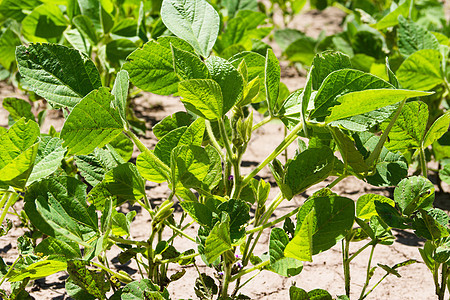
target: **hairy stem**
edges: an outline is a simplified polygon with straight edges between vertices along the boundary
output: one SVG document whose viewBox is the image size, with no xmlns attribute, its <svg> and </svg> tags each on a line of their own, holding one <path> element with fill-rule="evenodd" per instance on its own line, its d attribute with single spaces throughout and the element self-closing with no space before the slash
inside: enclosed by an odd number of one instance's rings
<svg viewBox="0 0 450 300">
<path fill-rule="evenodd" d="M 368 262 L 366 273 L 366 280 L 362 290 L 359 298 L 362 299 L 364 298 L 364 295 L 369 283 L 370 279 L 371 263 L 373 258 L 373 254 L 375 249 L 376 244 L 372 245 L 371 251 Z"/>
</svg>

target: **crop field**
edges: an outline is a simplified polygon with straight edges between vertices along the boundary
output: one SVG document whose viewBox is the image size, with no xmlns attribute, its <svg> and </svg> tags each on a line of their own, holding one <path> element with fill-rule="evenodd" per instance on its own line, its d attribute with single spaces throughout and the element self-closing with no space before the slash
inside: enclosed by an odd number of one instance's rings
<svg viewBox="0 0 450 300">
<path fill-rule="evenodd" d="M 159 299 L 288 299 L 293 300 L 368 299 L 448 299 L 450 295 L 450 4 L 436 0 L 119 0 L 0 0 L 0 299 L 116 300 Z"/>
</svg>

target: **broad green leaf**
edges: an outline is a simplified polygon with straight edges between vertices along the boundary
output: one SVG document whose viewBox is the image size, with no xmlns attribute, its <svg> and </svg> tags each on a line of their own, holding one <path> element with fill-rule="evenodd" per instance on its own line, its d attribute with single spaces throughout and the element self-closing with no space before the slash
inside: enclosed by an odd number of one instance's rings
<svg viewBox="0 0 450 300">
<path fill-rule="evenodd" d="M 216 223 L 215 225 L 206 239 L 204 252 L 208 262 L 211 263 L 219 257 L 223 253 L 228 250 L 232 249 L 230 234 L 230 225 L 229 227 L 230 217 L 226 214 L 222 214 L 222 218 L 220 222 Z"/>
<path fill-rule="evenodd" d="M 232 18 L 234 19 L 229 20 L 225 29 L 225 32 L 219 36 L 219 38 L 215 44 L 214 48 L 223 58 L 228 48 L 229 49 L 233 46 L 241 46 L 245 41 L 249 41 L 248 36 L 246 33 L 247 25 L 243 18 L 239 17 Z M 242 48 L 245 49 L 245 47 Z"/>
<path fill-rule="evenodd" d="M 185 51 L 172 46 L 172 51 L 174 66 L 175 71 L 180 80 L 197 79 L 210 79 L 211 76 L 207 67 L 198 56 L 188 51 Z"/>
<path fill-rule="evenodd" d="M 439 51 L 428 49 L 424 49 L 416 52 L 409 56 L 399 67 L 396 74 L 401 85 L 404 89 L 426 90 L 430 90 L 439 84 L 443 83 L 443 80 L 440 66 L 442 58 Z"/>
<path fill-rule="evenodd" d="M 234 244 L 238 240 L 244 236 L 244 231 L 241 227 L 250 220 L 250 208 L 248 204 L 241 200 L 231 199 L 221 203 L 217 208 L 218 211 L 226 212 L 230 218 L 229 225 L 229 230 L 231 239 Z"/>
<path fill-rule="evenodd" d="M 81 175 L 87 182 L 93 186 L 95 186 L 103 180 L 105 173 L 120 164 L 121 162 L 116 159 L 112 154 L 110 150 L 106 150 L 97 148 L 94 152 L 87 155 L 80 155 L 75 157 L 76 163 Z"/>
<path fill-rule="evenodd" d="M 405 0 L 392 11 L 390 12 L 375 24 L 375 28 L 379 30 L 383 29 L 397 25 L 399 21 L 398 20 L 400 15 L 404 17 L 408 17 L 410 9 L 411 1 L 412 0 Z"/>
<path fill-rule="evenodd" d="M 206 60 L 206 65 L 208 68 L 212 78 L 220 87 L 221 92 L 222 96 L 222 114 L 226 113 L 239 101 L 242 96 L 243 88 L 243 78 L 237 70 L 231 63 L 226 60 L 215 56 L 213 56 Z"/>
<path fill-rule="evenodd" d="M 6 97 L 8 98 L 4 98 L 2 104 L 4 109 L 6 109 L 9 113 L 11 118 L 15 121 L 17 121 L 23 117 L 24 117 L 26 121 L 31 120 L 35 121 L 35 117 L 31 111 L 31 104 L 28 102 L 22 99 L 13 97 Z"/>
<path fill-rule="evenodd" d="M 80 52 L 88 56 L 91 50 L 91 45 L 87 39 L 85 39 L 77 29 L 70 29 L 72 30 L 67 30 L 63 33 L 66 40 L 71 46 Z"/>
<path fill-rule="evenodd" d="M 183 210 L 187 212 L 194 220 L 202 226 L 207 228 L 211 228 L 212 224 L 213 216 L 213 211 L 206 205 L 205 204 L 193 201 L 183 201 L 179 204 L 182 206 Z"/>
<path fill-rule="evenodd" d="M 392 105 L 405 99 L 406 98 L 410 98 L 430 95 L 432 93 L 417 91 L 394 89 L 377 89 L 373 90 L 369 89 L 366 90 L 349 93 L 337 98 L 337 103 L 331 109 L 331 115 L 327 116 L 325 120 L 327 123 L 372 111 L 390 105 Z"/>
<path fill-rule="evenodd" d="M 135 165 L 131 163 L 125 163 L 118 166 L 107 172 L 102 182 L 112 195 L 118 196 L 121 202 L 128 200 L 132 201 L 141 199 L 145 194 L 145 181 L 140 175 Z"/>
<path fill-rule="evenodd" d="M 428 107 L 424 102 L 418 101 L 406 103 L 403 108 L 394 125 L 389 133 L 389 142 L 386 143 L 386 147 L 391 151 L 403 151 L 409 149 L 420 149 L 422 146 L 422 142 L 425 134 L 427 119 L 428 121 Z M 381 125 L 383 130 L 387 127 L 387 121 Z"/>
<path fill-rule="evenodd" d="M 116 107 L 122 120 L 124 127 L 126 128 L 127 121 L 126 116 L 126 107 L 128 95 L 129 85 L 129 76 L 127 71 L 122 70 L 117 73 L 113 88 L 111 94 L 115 96 L 113 102 L 115 109 Z"/>
<path fill-rule="evenodd" d="M 303 267 L 302 263 L 301 261 L 291 257 L 286 257 L 284 254 L 285 249 L 289 242 L 289 238 L 282 228 L 273 228 L 270 234 L 269 250 L 270 262 L 269 270 L 286 277 L 294 276 L 300 273 Z"/>
<path fill-rule="evenodd" d="M 120 134 L 107 145 L 107 148 L 111 151 L 109 152 L 114 152 L 109 148 L 112 147 L 118 155 L 122 158 L 123 162 L 126 162 L 130 160 L 132 156 L 134 147 L 134 143 L 124 134 Z M 115 161 L 119 161 L 116 156 Z"/>
<path fill-rule="evenodd" d="M 423 140 L 423 148 L 427 148 L 428 147 L 440 138 L 448 131 L 450 124 L 450 111 L 448 111 L 445 113 L 436 120 L 431 126 L 427 132 Z"/>
<path fill-rule="evenodd" d="M 0 5 L 0 14 L 5 17 L 9 17 L 14 19 L 20 22 L 27 16 L 27 13 L 31 12 L 34 8 L 42 4 L 42 2 L 37 0 L 3 0 Z"/>
<path fill-rule="evenodd" d="M 224 103 L 220 86 L 216 81 L 209 79 L 195 79 L 191 80 L 186 80 L 179 83 L 178 91 L 181 97 L 181 100 L 186 107 L 187 108 L 203 118 L 210 120 L 215 120 L 222 117 L 225 112 L 224 109 Z"/>
<path fill-rule="evenodd" d="M 101 88 L 92 92 L 84 98 L 75 106 L 64 124 L 60 135 L 64 142 L 64 146 L 68 147 L 70 153 L 75 154 L 89 154 L 97 147 L 102 147 L 118 136 L 123 131 L 123 126 L 121 118 L 118 111 L 112 108 L 111 102 L 115 99 L 109 92 L 107 88 Z"/>
<path fill-rule="evenodd" d="M 181 145 L 172 150 L 171 162 L 170 164 L 172 168 L 174 168 L 172 177 L 173 177 L 172 181 L 175 183 L 181 182 L 186 188 L 201 188 L 203 179 L 207 173 L 210 161 L 206 152 L 203 147 L 191 145 Z"/>
<path fill-rule="evenodd" d="M 148 298 L 158 300 L 167 300 L 168 292 L 165 287 L 163 291 L 164 292 L 160 292 L 160 288 L 147 279 L 142 279 L 139 281 L 135 281 L 130 283 L 123 287 L 120 291 L 120 295 L 118 299 L 127 300 L 135 300 Z M 113 297 L 112 299 L 117 299 Z"/>
<path fill-rule="evenodd" d="M 353 200 L 343 197 L 332 195 L 332 196 L 313 198 L 307 201 L 303 205 L 297 215 L 297 228 L 301 228 L 305 219 L 306 219 L 310 212 L 314 210 L 312 238 L 312 253 L 313 255 L 329 249 L 336 244 L 339 240 L 343 239 L 346 234 L 352 227 L 354 222 L 355 208 L 355 204 Z"/>
<path fill-rule="evenodd" d="M 67 266 L 66 262 L 59 261 L 55 260 L 42 260 L 44 261 L 39 261 L 28 266 L 24 269 L 18 271 L 14 270 L 8 275 L 8 282 L 14 282 L 21 281 L 27 278 L 33 280 L 43 278 L 51 275 L 58 272 L 65 270 Z"/>
<path fill-rule="evenodd" d="M 57 232 L 47 223 L 47 219 L 42 217 L 36 203 L 40 196 L 40 207 L 45 208 L 46 212 L 53 210 L 62 211 L 63 214 L 70 216 L 69 219 L 83 227 L 87 236 L 94 234 L 98 229 L 98 218 L 93 207 L 88 207 L 86 200 L 86 185 L 72 177 L 64 176 L 53 177 L 36 182 L 29 187 L 25 195 L 25 211 L 33 224 L 44 233 L 53 237 L 57 237 Z M 55 207 L 50 207 L 49 200 L 50 196 L 53 199 L 51 205 L 55 203 Z M 51 215 L 46 217 L 55 219 L 55 223 L 60 221 Z M 59 220 L 62 222 L 65 220 Z"/>
<path fill-rule="evenodd" d="M 308 36 L 304 36 L 299 38 L 290 44 L 283 53 L 290 61 L 294 62 L 298 62 L 305 65 L 311 65 L 312 62 L 316 53 L 317 41 L 313 38 Z"/>
<path fill-rule="evenodd" d="M 295 286 L 296 285 L 291 285 L 289 289 L 289 299 L 292 300 L 309 300 L 308 293 L 304 290 L 300 288 Z"/>
<path fill-rule="evenodd" d="M 111 224 L 112 228 L 112 234 L 116 235 L 117 236 L 129 236 L 130 234 L 130 228 L 131 222 L 136 214 L 136 212 L 135 211 L 131 211 L 125 215 L 125 214 L 113 210 L 112 213 L 112 220 Z"/>
<path fill-rule="evenodd" d="M 450 184 L 450 164 L 446 164 L 440 171 L 439 169 L 439 177 L 440 179 L 448 184 Z"/>
<path fill-rule="evenodd" d="M 192 145 L 199 146 L 202 144 L 203 138 L 205 131 L 206 126 L 205 124 L 205 120 L 201 118 L 199 118 L 192 122 L 180 138 L 178 142 L 178 145 Z"/>
<path fill-rule="evenodd" d="M 289 45 L 298 39 L 304 37 L 305 35 L 304 33 L 298 30 L 290 28 L 285 28 L 283 29 L 278 29 L 274 31 L 274 39 L 275 41 L 281 49 L 283 52 L 287 49 Z"/>
<path fill-rule="evenodd" d="M 242 61 L 245 61 L 247 67 L 248 77 L 248 82 L 249 82 L 259 76 L 261 82 L 263 82 L 265 75 L 265 57 L 259 54 L 254 52 L 244 51 L 233 56 L 229 60 L 236 69 Z M 261 87 L 264 91 L 264 85 L 261 85 Z"/>
<path fill-rule="evenodd" d="M 69 23 L 58 6 L 51 3 L 45 3 L 33 9 L 33 11 L 22 20 L 22 34 L 24 38 L 30 42 L 45 42 L 50 41 L 54 38 L 59 38 L 67 27 Z"/>
<path fill-rule="evenodd" d="M 308 299 L 313 300 L 331 300 L 333 299 L 331 295 L 328 291 L 321 289 L 315 289 L 310 291 L 309 291 L 307 295 L 308 295 Z"/>
<path fill-rule="evenodd" d="M 420 237 L 435 241 L 438 239 L 444 238 L 449 236 L 448 225 L 450 220 L 447 214 L 443 211 L 437 208 L 426 210 L 420 209 L 418 213 L 414 215 L 412 226 L 415 230 L 415 234 Z"/>
<path fill-rule="evenodd" d="M 342 69 L 330 73 L 323 82 L 314 100 L 314 109 L 310 115 L 313 118 L 324 117 L 329 115 L 331 112 L 328 110 L 339 103 L 338 99 L 344 95 L 344 94 L 372 89 L 392 89 L 392 85 L 381 79 L 372 75 L 357 70 L 347 69 Z M 358 114 L 365 112 L 368 110 L 357 113 Z"/>
<path fill-rule="evenodd" d="M 208 188 L 208 190 L 212 190 L 213 188 L 217 186 L 222 178 L 222 164 L 221 166 L 222 161 L 219 153 L 213 146 L 209 145 L 208 144 L 205 148 L 207 154 L 209 159 L 209 168 L 203 180 L 203 186 L 204 188 Z"/>
<path fill-rule="evenodd" d="M 9 28 L 5 28 L 7 29 L 0 35 L 0 63 L 4 69 L 9 70 L 13 62 L 15 62 L 15 51 L 16 47 L 22 44 L 20 39 L 14 31 Z"/>
<path fill-rule="evenodd" d="M 264 81 L 266 93 L 266 97 L 270 114 L 272 115 L 278 110 L 277 103 L 280 86 L 280 79 L 281 73 L 280 66 L 278 60 L 272 50 L 268 49 L 266 54 L 265 71 L 265 81 Z"/>
<path fill-rule="evenodd" d="M 400 53 L 405 56 L 408 56 L 419 50 L 430 49 L 439 50 L 439 43 L 436 37 L 431 33 L 421 26 L 412 21 L 408 20 L 402 16 L 398 18 L 399 22 L 398 37 L 398 45 Z"/>
<path fill-rule="evenodd" d="M 94 90 L 101 86 L 100 75 L 93 62 L 79 51 L 55 44 L 32 44 L 28 47 L 22 46 L 17 47 L 16 52 L 16 56 L 19 71 L 24 79 L 29 85 L 30 89 L 39 95 L 43 97 L 53 105 L 73 107 L 84 97 Z"/>
<path fill-rule="evenodd" d="M 165 172 L 159 168 L 158 164 L 154 162 L 154 159 L 146 152 L 142 152 L 142 153 L 138 155 L 136 162 L 136 166 L 140 174 L 146 179 L 150 181 L 158 183 L 164 182 L 169 179 L 167 178 L 166 177 Z"/>
<path fill-rule="evenodd" d="M 154 135 L 160 140 L 167 134 L 172 131 L 180 127 L 187 126 L 191 124 L 193 120 L 193 116 L 185 112 L 181 111 L 166 117 L 155 125 L 152 129 Z"/>
<path fill-rule="evenodd" d="M 62 140 L 56 137 L 53 138 L 45 136 L 41 137 L 41 141 L 37 153 L 34 166 L 27 183 L 28 186 L 35 181 L 48 176 L 54 173 L 58 168 L 61 164 L 61 162 L 65 155 L 66 149 L 62 147 Z"/>
<path fill-rule="evenodd" d="M 358 198 L 356 205 L 356 216 L 361 219 L 365 220 L 369 220 L 373 216 L 377 216 L 378 214 L 376 210 L 375 202 L 379 202 L 386 203 L 392 206 L 393 207 L 395 207 L 395 202 L 391 199 L 381 195 L 373 194 L 366 194 Z"/>
<path fill-rule="evenodd" d="M 46 256 L 51 255 L 56 255 L 63 256 L 67 259 L 81 258 L 81 252 L 78 244 L 69 240 L 65 240 L 60 237 L 56 238 L 50 236 L 46 238 L 36 246 L 35 251 L 37 253 L 41 253 Z"/>
<path fill-rule="evenodd" d="M 346 55 L 340 52 L 334 51 L 325 51 L 318 54 L 314 57 L 313 64 L 314 67 L 311 72 L 312 82 L 312 90 L 318 90 L 325 79 L 329 74 L 335 71 L 342 69 L 346 69 L 351 68 L 350 58 Z"/>
<path fill-rule="evenodd" d="M 156 144 L 155 148 L 154 153 L 157 157 L 161 159 L 162 162 L 169 166 L 170 164 L 171 155 L 172 151 L 175 147 L 179 145 L 180 140 L 188 128 L 184 127 L 179 127 L 166 135 Z"/>
<path fill-rule="evenodd" d="M 72 22 L 79 31 L 83 36 L 85 38 L 89 39 L 89 40 L 93 45 L 97 45 L 98 43 L 98 36 L 91 19 L 87 16 L 83 15 L 78 15 L 78 16 L 73 17 Z"/>
<path fill-rule="evenodd" d="M 65 289 L 68 295 L 75 300 L 94 300 L 97 298 L 87 292 L 79 286 L 75 284 L 71 278 L 70 277 L 66 280 L 65 285 Z"/>
<path fill-rule="evenodd" d="M 332 132 L 334 139 L 337 145 L 338 145 L 339 151 L 346 166 L 350 166 L 352 170 L 358 174 L 365 174 L 370 170 L 365 162 L 363 155 L 358 151 L 358 150 L 355 146 L 353 141 L 350 137 L 345 134 L 338 128 L 334 127 L 330 127 L 330 131 Z"/>
<path fill-rule="evenodd" d="M 32 171 L 38 149 L 39 143 L 37 141 L 39 134 L 39 128 L 36 122 L 30 120 L 26 122 L 24 117 L 18 121 L 5 133 L 0 136 L 0 182 L 7 184 L 20 189 L 24 187 Z"/>
<path fill-rule="evenodd" d="M 217 38 L 219 29 L 220 21 L 219 15 L 213 7 L 205 0 L 194 0 L 190 2 L 171 0 L 163 0 L 161 8 L 161 17 L 163 22 L 170 31 L 180 38 L 184 39 L 189 42 L 198 53 L 204 57 L 208 57 Z"/>
<path fill-rule="evenodd" d="M 67 272 L 69 273 L 70 277 L 74 283 L 82 288 L 90 294 L 100 299 L 104 299 L 106 298 L 105 294 L 110 290 L 110 286 L 109 281 L 107 281 L 105 277 L 104 271 L 98 272 L 88 269 L 89 262 L 78 260 L 67 261 Z"/>
<path fill-rule="evenodd" d="M 117 39 L 113 40 L 106 44 L 105 52 L 107 60 L 114 65 L 121 65 L 123 61 L 125 61 L 130 54 L 138 48 L 136 44 L 132 41 L 128 39 L 122 38 L 124 39 Z"/>
<path fill-rule="evenodd" d="M 285 181 L 291 191 L 291 195 L 285 195 L 290 199 L 295 195 L 302 192 L 311 186 L 322 181 L 328 177 L 333 169 L 334 161 L 334 157 L 332 151 L 328 148 L 322 148 L 318 149 L 308 149 L 302 152 L 291 161 L 287 168 Z"/>
<path fill-rule="evenodd" d="M 408 216 L 414 212 L 419 209 L 427 209 L 431 208 L 434 200 L 434 185 L 427 179 L 423 177 L 419 176 L 414 176 L 407 178 L 403 179 L 394 190 L 394 200 L 399 206 L 403 214 Z"/>
<path fill-rule="evenodd" d="M 123 65 L 124 70 L 128 71 L 130 77 L 130 81 L 136 86 L 146 91 L 161 95 L 169 95 L 177 92 L 178 80 L 177 76 L 174 70 L 172 55 L 170 48 L 164 46 L 154 41 L 150 41 L 141 48 L 136 50 L 127 57 L 128 62 Z"/>
<path fill-rule="evenodd" d="M 224 0 L 224 5 L 227 9 L 229 19 L 230 18 L 232 18 L 237 14 L 244 10 L 247 11 L 251 10 L 252 11 L 256 11 L 258 8 L 258 4 L 256 0 L 226 0 L 225 2 Z"/>
<path fill-rule="evenodd" d="M 304 218 L 298 228 L 299 228 L 298 232 L 286 246 L 284 252 L 284 256 L 288 257 L 302 261 L 308 261 L 312 262 L 313 248 L 313 242 L 314 226 L 316 215 L 314 207 Z"/>
</svg>

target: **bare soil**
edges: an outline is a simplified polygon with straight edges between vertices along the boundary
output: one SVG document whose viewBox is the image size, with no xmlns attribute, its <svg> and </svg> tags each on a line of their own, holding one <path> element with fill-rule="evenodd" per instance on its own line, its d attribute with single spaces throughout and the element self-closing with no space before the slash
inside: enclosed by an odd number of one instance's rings
<svg viewBox="0 0 450 300">
<path fill-rule="evenodd" d="M 401 279 L 391 275 L 366 299 L 434 299 L 434 285 L 431 274 L 421 259 L 418 249 L 424 242 L 408 231 L 395 231 L 396 241 L 392 246 L 377 246 L 374 256 L 373 265 L 378 263 L 390 265 L 410 259 L 416 259 L 418 263 L 400 269 Z M 241 290 L 253 299 L 289 299 L 289 287 L 293 284 L 306 290 L 318 288 L 326 289 L 334 296 L 345 294 L 343 273 L 341 245 L 339 244 L 329 250 L 313 257 L 314 261 L 304 263 L 303 271 L 299 275 L 289 278 L 284 278 L 268 271 L 263 271 Z M 283 138 L 283 127 L 281 123 L 273 122 L 260 128 L 254 133 L 248 150 L 244 158 L 242 171 L 245 175 L 269 154 Z M 166 116 L 184 109 L 177 98 L 163 97 L 144 93 L 134 100 L 136 114 L 145 119 L 148 129 Z M 305 30 L 307 34 L 314 36 L 321 30 L 326 30 L 329 35 L 339 30 L 343 15 L 341 11 L 333 8 L 320 12 L 313 11 L 297 16 L 289 26 Z M 64 291 L 64 281 L 68 276 L 64 271 L 46 278 L 34 281 L 27 289 L 35 299 L 70 299 Z M 391 196 L 394 189 L 374 187 L 354 178 L 347 178 L 332 189 L 340 195 L 356 200 L 365 193 L 373 193 Z M 169 285 L 169 289 L 172 299 L 181 299 L 196 298 L 193 287 L 198 274 L 193 266 L 185 267 L 186 274 L 179 280 Z M 18 220 L 13 218 L 14 226 L 8 235 L 0 238 L 0 256 L 10 265 L 17 256 L 17 239 L 24 231 Z M 354 260 L 351 265 L 352 285 L 351 297 L 357 299 L 364 283 L 366 272 L 366 265 L 370 250 L 366 250 Z M 131 209 L 136 210 L 137 214 L 132 226 L 131 238 L 141 240 L 148 239 L 150 219 L 147 212 L 138 207 L 125 204 L 120 209 L 125 212 Z M 334 178 L 317 185 L 290 201 L 286 201 L 274 212 L 273 219 L 281 216 L 300 205 L 315 191 L 329 184 Z M 304 86 L 304 80 L 295 69 L 283 63 L 283 80 L 291 91 Z M 167 185 L 148 183 L 147 192 L 149 199 L 156 204 L 164 200 L 170 194 Z M 114 246 L 108 254 L 111 265 L 130 274 L 134 278 L 139 278 L 137 267 L 132 263 L 120 265 L 117 259 L 120 250 Z M 63 121 L 61 114 L 55 111 L 50 111 L 43 126 L 44 133 L 53 125 L 58 130 L 62 127 Z M 7 84 L 0 83 L 0 99 L 11 96 L 26 98 Z M 437 195 L 436 205 L 448 211 L 450 206 L 449 187 L 445 186 L 446 193 Z M 268 251 L 269 230 L 265 230 L 255 251 L 256 256 Z M 265 168 L 258 175 L 273 185 L 269 199 L 273 198 L 278 191 L 269 170 Z M 175 245 L 178 250 L 196 249 L 196 245 L 186 239 L 178 239 Z M 153 148 L 157 141 L 149 129 L 143 140 L 147 147 Z M 0 126 L 7 126 L 7 113 L 0 108 Z M 201 259 L 197 258 L 196 262 L 201 271 L 213 275 L 205 266 Z M 385 274 L 379 267 L 371 282 L 375 283 Z M 192 236 L 196 236 L 197 226 L 192 225 L 186 232 Z M 352 245 L 353 252 L 363 246 L 365 242 L 359 242 Z M 178 265 L 172 264 L 169 275 L 181 269 Z M 14 205 L 17 210 L 22 209 L 23 203 L 19 202 Z M 292 156 L 296 148 L 290 146 L 288 152 Z M 434 178 L 435 174 L 430 174 L 430 180 Z M 36 110 L 41 105 L 36 103 Z M 174 214 L 179 217 L 179 210 Z"/>
</svg>

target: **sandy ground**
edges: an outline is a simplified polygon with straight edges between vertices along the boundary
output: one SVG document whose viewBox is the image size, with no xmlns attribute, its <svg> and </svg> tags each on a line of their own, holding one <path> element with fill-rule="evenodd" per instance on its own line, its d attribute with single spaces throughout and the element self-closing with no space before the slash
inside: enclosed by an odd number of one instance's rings
<svg viewBox="0 0 450 300">
<path fill-rule="evenodd" d="M 431 274 L 421 259 L 418 248 L 423 245 L 423 241 L 415 237 L 411 232 L 395 231 L 396 241 L 392 246 L 377 246 L 372 265 L 379 263 L 390 265 L 409 259 L 415 259 L 419 262 L 399 270 L 401 278 L 390 276 L 366 299 L 434 299 L 434 286 Z M 315 256 L 313 263 L 304 263 L 303 271 L 298 275 L 288 279 L 267 271 L 263 271 L 241 290 L 253 299 L 289 299 L 289 287 L 293 284 L 306 290 L 318 288 L 326 289 L 334 296 L 345 294 L 342 264 L 342 255 L 340 243 L 330 250 Z M 260 128 L 254 133 L 243 163 L 243 174 L 247 173 L 270 152 L 275 148 L 283 136 L 282 123 L 272 122 Z M 135 100 L 135 107 L 137 115 L 146 119 L 148 129 L 169 114 L 184 109 L 177 99 L 145 94 Z M 335 9 L 328 9 L 320 15 L 312 12 L 297 17 L 290 26 L 305 30 L 307 34 L 314 36 L 323 28 L 329 35 L 339 29 L 339 24 L 343 16 L 341 12 Z M 64 280 L 68 277 L 64 271 L 44 279 L 36 280 L 27 289 L 35 299 L 69 299 L 64 289 Z M 334 187 L 332 191 L 356 201 L 363 193 L 375 193 L 390 196 L 393 189 L 382 189 L 371 186 L 354 178 L 348 178 Z M 185 276 L 180 280 L 170 284 L 169 289 L 172 299 L 181 299 L 196 298 L 193 288 L 197 273 L 194 267 L 187 267 Z M 0 255 L 7 263 L 11 263 L 18 255 L 16 239 L 23 234 L 23 228 L 19 227 L 19 222 L 15 220 L 14 227 L 7 236 L 0 238 Z M 354 260 L 351 265 L 352 283 L 352 298 L 357 298 L 364 283 L 368 256 L 370 251 L 367 249 Z M 132 239 L 147 239 L 149 232 L 149 217 L 146 212 L 135 206 L 124 205 L 121 209 L 125 212 L 132 208 L 138 212 L 132 225 L 131 234 Z M 283 202 L 275 212 L 273 218 L 279 217 L 302 204 L 305 199 L 315 191 L 327 185 L 333 178 L 317 185 L 290 201 Z M 303 86 L 305 78 L 299 77 L 293 68 L 282 63 L 284 76 L 282 80 L 288 87 L 292 91 Z M 148 197 L 157 204 L 168 196 L 169 192 L 166 185 L 149 183 L 147 189 Z M 134 278 L 139 278 L 136 266 L 132 263 L 120 266 L 117 260 L 118 248 L 114 246 L 108 254 L 108 258 L 117 269 L 126 271 Z M 50 111 L 43 126 L 44 133 L 52 125 L 59 129 L 62 125 L 61 116 L 58 112 Z M 255 251 L 256 256 L 268 251 L 269 230 L 265 230 Z M 195 244 L 184 238 L 175 241 L 176 248 L 180 251 L 197 248 Z M 10 87 L 0 82 L 0 97 L 16 96 L 23 97 Z M 437 200 L 439 207 L 449 210 L 448 194 L 438 194 Z M 156 141 L 149 129 L 144 140 L 145 145 L 152 149 Z M 258 175 L 274 184 L 270 171 L 266 167 Z M 7 122 L 5 110 L 0 109 L 0 125 L 6 126 Z M 385 273 L 378 268 L 371 282 L 375 283 Z M 198 258 L 196 262 L 200 269 L 211 275 L 210 270 L 206 270 L 204 263 Z M 352 253 L 360 248 L 366 242 L 352 243 Z M 186 233 L 196 236 L 197 226 L 191 226 Z M 174 264 L 170 268 L 169 276 L 182 268 Z M 278 192 L 277 188 L 272 188 L 269 199 L 273 198 Z M 21 210 L 23 203 L 19 202 L 14 207 Z M 291 146 L 289 152 L 291 156 L 295 150 Z M 449 193 L 450 187 L 444 186 Z"/>
</svg>

